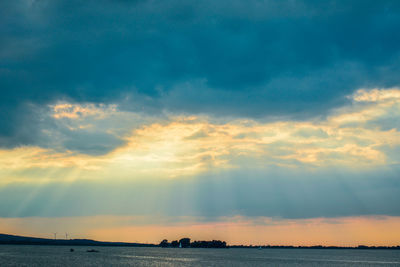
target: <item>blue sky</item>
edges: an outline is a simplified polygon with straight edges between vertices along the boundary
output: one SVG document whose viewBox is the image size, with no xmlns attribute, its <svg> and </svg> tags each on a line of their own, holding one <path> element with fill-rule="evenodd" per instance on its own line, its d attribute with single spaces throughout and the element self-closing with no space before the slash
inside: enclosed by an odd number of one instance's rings
<svg viewBox="0 0 400 267">
<path fill-rule="evenodd" d="M 295 220 L 381 216 L 394 221 L 399 216 L 400 186 L 399 181 L 400 119 L 400 3 L 396 1 L 178 1 L 40 1 L 0 1 L 0 218 L 58 218 L 80 216 L 143 216 L 150 225 L 155 215 L 161 221 L 178 223 L 182 220 L 209 222 L 229 221 L 237 215 L 252 221 L 260 217 Z M 44 235 L 44 230 L 32 229 L 26 233 Z M 23 231 L 23 227 L 10 230 Z"/>
</svg>

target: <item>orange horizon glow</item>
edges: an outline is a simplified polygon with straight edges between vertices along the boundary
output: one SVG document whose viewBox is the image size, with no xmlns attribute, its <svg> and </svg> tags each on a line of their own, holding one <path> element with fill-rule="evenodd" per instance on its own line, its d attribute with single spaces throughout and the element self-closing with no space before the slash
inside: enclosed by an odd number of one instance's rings
<svg viewBox="0 0 400 267">
<path fill-rule="evenodd" d="M 63 235 L 66 231 L 71 238 L 87 238 L 102 241 L 149 243 L 157 244 L 164 239 L 171 241 L 186 237 L 196 240 L 224 240 L 230 245 L 282 245 L 305 246 L 321 245 L 326 246 L 356 246 L 360 245 L 375 246 L 400 246 L 400 217 L 382 216 L 373 216 L 305 219 L 278 219 L 264 218 L 252 219 L 240 217 L 227 218 L 223 221 L 211 222 L 196 222 L 190 221 L 178 223 L 154 224 L 142 222 L 138 226 L 134 223 L 145 219 L 140 217 L 120 216 L 86 216 L 84 217 L 45 218 L 36 217 L 20 218 L 0 218 L 0 228 L 4 233 L 49 238 L 53 238 L 53 233 L 58 231 L 60 239 L 64 239 Z"/>
</svg>

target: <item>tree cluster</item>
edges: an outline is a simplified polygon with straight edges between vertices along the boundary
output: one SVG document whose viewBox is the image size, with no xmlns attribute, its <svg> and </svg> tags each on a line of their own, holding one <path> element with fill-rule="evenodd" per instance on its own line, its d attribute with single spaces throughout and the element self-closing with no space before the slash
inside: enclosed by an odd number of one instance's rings
<svg viewBox="0 0 400 267">
<path fill-rule="evenodd" d="M 161 247 L 175 247 L 190 248 L 188 247 L 195 248 L 226 248 L 227 246 L 225 241 L 216 240 L 208 241 L 198 241 L 190 242 L 190 238 L 183 238 L 179 240 L 180 241 L 175 240 L 170 243 L 169 243 L 167 239 L 165 239 L 158 245 Z"/>
<path fill-rule="evenodd" d="M 226 248 L 226 242 L 224 241 L 217 240 L 213 240 L 211 241 L 195 241 L 191 243 L 191 247 L 196 248 Z"/>
</svg>

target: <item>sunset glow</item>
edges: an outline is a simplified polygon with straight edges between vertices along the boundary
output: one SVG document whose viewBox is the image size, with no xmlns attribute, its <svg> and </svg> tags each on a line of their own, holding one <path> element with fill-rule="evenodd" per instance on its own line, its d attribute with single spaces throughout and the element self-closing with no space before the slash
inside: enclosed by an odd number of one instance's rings
<svg viewBox="0 0 400 267">
<path fill-rule="evenodd" d="M 161 1 L 91 1 L 83 3 L 57 1 L 4 1 L 0 6 L 0 48 L 0 233 L 31 236 L 50 237 L 56 232 L 65 232 L 76 238 L 116 241 L 158 243 L 163 239 L 174 240 L 187 236 L 195 240 L 223 240 L 230 244 L 283 245 L 400 246 L 400 87 L 399 5 L 394 2 L 368 4 L 325 1 L 318 3 L 297 1 L 207 1 L 203 2 Z"/>
</svg>

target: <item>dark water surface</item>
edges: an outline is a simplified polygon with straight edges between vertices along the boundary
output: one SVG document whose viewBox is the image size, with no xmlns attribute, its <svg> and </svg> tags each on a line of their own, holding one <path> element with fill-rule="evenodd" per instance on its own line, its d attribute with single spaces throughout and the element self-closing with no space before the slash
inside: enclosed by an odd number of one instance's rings
<svg viewBox="0 0 400 267">
<path fill-rule="evenodd" d="M 329 250 L 317 249 L 239 249 L 192 249 L 113 247 L 74 247 L 74 252 L 69 251 L 71 247 L 61 246 L 24 246 L 0 245 L 0 266 L 121 266 L 125 265 L 132 266 L 400 266 L 400 251 L 396 250 L 339 250 L 333 249 Z M 85 250 L 93 248 L 100 251 L 97 253 L 89 253 Z"/>
</svg>

